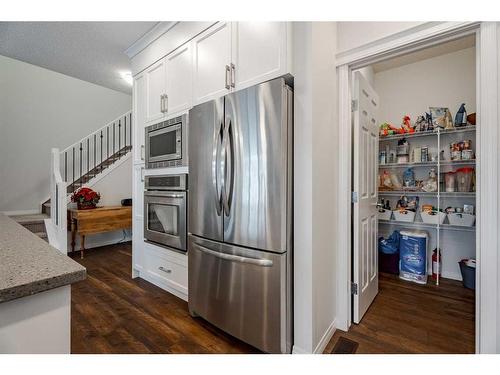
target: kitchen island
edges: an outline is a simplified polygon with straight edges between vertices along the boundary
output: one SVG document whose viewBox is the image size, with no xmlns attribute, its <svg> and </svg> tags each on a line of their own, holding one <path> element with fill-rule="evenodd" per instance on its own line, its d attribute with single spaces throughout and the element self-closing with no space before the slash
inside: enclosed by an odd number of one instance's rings
<svg viewBox="0 0 500 375">
<path fill-rule="evenodd" d="M 86 279 L 86 269 L 62 253 L 10 218 L 0 214 L 0 353 L 70 353 L 70 343 L 71 283 Z"/>
</svg>

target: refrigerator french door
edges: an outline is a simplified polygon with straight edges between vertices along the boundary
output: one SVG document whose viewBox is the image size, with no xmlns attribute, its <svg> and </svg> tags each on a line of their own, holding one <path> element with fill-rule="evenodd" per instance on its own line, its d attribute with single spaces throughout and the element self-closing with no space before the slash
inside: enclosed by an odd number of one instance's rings
<svg viewBox="0 0 500 375">
<path fill-rule="evenodd" d="M 274 353 L 287 353 L 291 352 L 292 322 L 291 280 L 292 244 L 292 113 L 293 94 L 283 79 L 276 79 L 197 106 L 190 110 L 189 157 L 190 162 L 188 243 L 189 307 L 192 314 L 200 316 L 234 336 L 264 351 Z"/>
</svg>

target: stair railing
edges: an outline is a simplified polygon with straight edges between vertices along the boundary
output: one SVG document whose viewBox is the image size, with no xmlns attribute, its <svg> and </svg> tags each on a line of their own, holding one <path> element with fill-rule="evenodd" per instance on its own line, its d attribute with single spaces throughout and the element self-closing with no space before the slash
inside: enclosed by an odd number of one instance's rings
<svg viewBox="0 0 500 375">
<path fill-rule="evenodd" d="M 60 172 L 63 178 L 68 183 L 69 193 L 73 192 L 109 166 L 110 158 L 114 160 L 120 158 L 130 150 L 132 145 L 132 113 L 129 111 L 87 136 L 71 145 L 60 152 L 61 168 Z"/>
<path fill-rule="evenodd" d="M 62 178 L 60 171 L 60 154 L 59 149 L 53 148 L 51 151 L 51 176 L 50 180 L 51 186 L 51 209 L 50 228 L 47 228 L 48 237 L 51 245 L 59 249 L 62 253 L 67 254 L 67 183 Z"/>
</svg>

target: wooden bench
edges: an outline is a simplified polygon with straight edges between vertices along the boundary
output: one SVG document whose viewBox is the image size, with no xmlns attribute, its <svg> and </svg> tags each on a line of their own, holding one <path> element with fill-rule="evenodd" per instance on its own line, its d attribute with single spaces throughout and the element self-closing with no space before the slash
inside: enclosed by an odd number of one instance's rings
<svg viewBox="0 0 500 375">
<path fill-rule="evenodd" d="M 109 232 L 121 229 L 128 229 L 132 227 L 132 206 L 105 206 L 86 210 L 68 209 L 68 218 L 71 228 L 71 247 L 73 252 L 75 249 L 75 242 L 76 234 L 80 235 L 81 241 L 80 255 L 83 260 L 85 245 L 85 236 L 93 234 Z"/>
</svg>

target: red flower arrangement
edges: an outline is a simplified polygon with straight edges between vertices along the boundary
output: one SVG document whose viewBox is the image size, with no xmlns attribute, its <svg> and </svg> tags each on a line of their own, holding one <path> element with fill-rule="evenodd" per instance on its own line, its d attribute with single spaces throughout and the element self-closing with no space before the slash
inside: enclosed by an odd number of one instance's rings
<svg viewBox="0 0 500 375">
<path fill-rule="evenodd" d="M 71 195 L 71 201 L 77 203 L 78 209 L 91 209 L 95 208 L 100 199 L 100 194 L 96 192 L 89 188 L 82 187 L 77 190 Z"/>
</svg>

